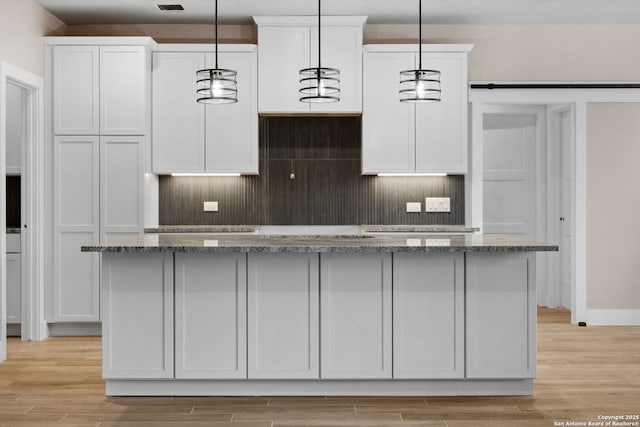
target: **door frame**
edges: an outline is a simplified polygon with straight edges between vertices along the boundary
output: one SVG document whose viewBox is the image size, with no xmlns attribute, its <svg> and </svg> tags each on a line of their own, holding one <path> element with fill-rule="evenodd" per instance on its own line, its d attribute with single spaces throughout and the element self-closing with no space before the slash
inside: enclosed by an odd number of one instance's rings
<svg viewBox="0 0 640 427">
<path fill-rule="evenodd" d="M 6 86 L 8 82 L 27 90 L 27 104 L 28 124 L 22 158 L 22 188 L 26 190 L 21 237 L 22 309 L 22 321 L 21 332 L 22 340 L 42 340 L 48 336 L 48 328 L 44 318 L 45 297 L 44 276 L 44 122 L 44 79 L 4 61 L 0 61 L 0 129 L 6 129 Z M 6 359 L 6 272 L 3 266 L 0 280 L 0 361 Z M 6 262 L 6 200 L 2 199 L 0 203 L 2 207 L 0 215 L 0 258 L 4 266 Z M 6 191 L 6 132 L 0 132 L 0 188 L 3 195 Z"/>
<path fill-rule="evenodd" d="M 574 289 L 572 300 L 571 323 L 587 322 L 587 175 L 587 103 L 622 102 L 640 103 L 640 91 L 625 89 L 470 89 L 469 94 L 471 125 L 471 135 L 469 143 L 470 158 L 469 171 L 465 178 L 466 198 L 466 224 L 482 229 L 482 117 L 486 104 L 534 104 L 538 105 L 569 104 L 574 108 L 575 125 L 573 147 L 575 169 L 573 178 L 575 192 L 574 207 L 575 215 L 573 226 L 575 246 Z M 537 82 L 493 82 L 491 83 L 532 84 Z M 473 84 L 486 82 L 470 82 Z"/>
</svg>

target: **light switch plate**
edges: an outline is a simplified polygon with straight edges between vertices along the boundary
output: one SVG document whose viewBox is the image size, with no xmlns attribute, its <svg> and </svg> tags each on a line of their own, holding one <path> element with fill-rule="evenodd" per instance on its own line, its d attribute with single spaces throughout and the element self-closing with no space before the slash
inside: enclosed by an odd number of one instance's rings
<svg viewBox="0 0 640 427">
<path fill-rule="evenodd" d="M 421 212 L 421 203 L 419 202 L 410 202 L 406 203 L 406 212 Z"/>
<path fill-rule="evenodd" d="M 450 212 L 450 198 L 446 197 L 441 198 L 425 198 L 425 212 Z"/>
<path fill-rule="evenodd" d="M 204 211 L 207 212 L 217 212 L 218 210 L 218 202 L 216 201 L 205 201 L 204 204 Z"/>
</svg>

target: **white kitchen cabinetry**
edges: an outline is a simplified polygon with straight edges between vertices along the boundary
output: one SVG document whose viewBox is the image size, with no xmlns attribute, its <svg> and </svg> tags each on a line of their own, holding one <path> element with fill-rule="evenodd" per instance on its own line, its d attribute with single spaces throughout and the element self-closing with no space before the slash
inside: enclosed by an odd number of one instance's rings
<svg viewBox="0 0 640 427">
<path fill-rule="evenodd" d="M 11 324 L 21 324 L 21 257 L 20 253 L 6 253 L 6 260 L 6 323 Z"/>
<path fill-rule="evenodd" d="M 249 253 L 248 261 L 248 379 L 303 379 L 318 378 L 319 374 L 319 323 L 318 319 L 319 301 L 319 255 L 315 253 L 279 253 L 271 254 Z"/>
<path fill-rule="evenodd" d="M 59 136 L 54 138 L 53 167 L 54 172 L 53 195 L 53 288 L 49 321 L 98 321 L 100 316 L 99 303 L 99 256 L 94 253 L 80 253 L 81 244 L 99 241 L 99 220 L 100 214 L 99 187 L 100 176 L 99 136 Z"/>
<path fill-rule="evenodd" d="M 363 89 L 363 139 L 362 143 L 363 161 L 363 174 L 389 173 L 435 173 L 464 174 L 467 170 L 467 148 L 468 143 L 467 126 L 467 57 L 472 45 L 423 45 L 423 68 L 441 70 L 441 102 L 420 104 L 401 103 L 399 93 L 399 71 L 418 68 L 417 45 L 367 45 L 364 52 Z"/>
<path fill-rule="evenodd" d="M 147 107 L 149 56 L 147 48 L 142 46 L 53 46 L 53 113 L 54 135 L 144 135 L 147 131 Z"/>
<path fill-rule="evenodd" d="M 175 378 L 205 378 L 209 379 L 246 378 L 246 253 L 216 254 L 178 254 L 175 258 Z"/>
<path fill-rule="evenodd" d="M 460 253 L 444 254 L 394 253 L 393 261 L 393 377 L 411 379 L 464 378 L 464 256 Z"/>
<path fill-rule="evenodd" d="M 162 48 L 176 50 L 155 52 L 153 58 L 153 169 L 155 173 L 235 173 L 258 174 L 257 64 L 256 46 L 251 45 L 232 45 L 220 46 L 219 65 L 237 71 L 238 102 L 234 104 L 208 105 L 196 103 L 196 70 L 215 66 L 213 54 L 192 50 L 194 46 L 182 45 L 173 45 Z"/>
<path fill-rule="evenodd" d="M 353 16 L 323 16 L 321 29 L 322 45 L 322 66 L 340 69 L 340 102 L 316 104 L 300 102 L 299 70 L 317 66 L 318 57 L 317 20 L 313 17 L 253 17 L 258 26 L 258 44 L 259 48 L 258 67 L 259 108 L 260 113 L 356 113 L 362 112 L 362 36 L 365 17 Z"/>
<path fill-rule="evenodd" d="M 375 379 L 392 378 L 392 258 L 390 253 L 322 253 L 321 258 L 321 377 L 339 379 Z"/>
<path fill-rule="evenodd" d="M 22 145 L 26 138 L 25 118 L 27 112 L 25 103 L 26 97 L 25 90 L 14 84 L 8 83 L 6 86 L 6 106 L 7 104 L 6 114 L 6 174 L 20 174 L 22 167 Z"/>
<path fill-rule="evenodd" d="M 535 254 L 526 252 L 488 254 L 468 253 L 466 258 L 466 378 L 534 378 L 536 367 L 536 331 Z"/>
<path fill-rule="evenodd" d="M 128 234 L 143 232 L 144 137 L 56 136 L 54 140 L 54 157 L 53 217 L 54 225 L 53 248 L 53 299 L 50 303 L 49 322 L 94 322 L 100 320 L 100 301 L 99 258 L 97 254 L 80 252 L 80 247 L 84 244 Z"/>
<path fill-rule="evenodd" d="M 173 358 L 174 351 L 173 332 L 173 312 L 174 297 L 173 274 L 173 254 L 117 254 L 103 254 L 102 267 L 104 294 L 103 378 L 108 379 L 126 378 L 131 379 L 147 379 L 174 378 Z"/>
</svg>

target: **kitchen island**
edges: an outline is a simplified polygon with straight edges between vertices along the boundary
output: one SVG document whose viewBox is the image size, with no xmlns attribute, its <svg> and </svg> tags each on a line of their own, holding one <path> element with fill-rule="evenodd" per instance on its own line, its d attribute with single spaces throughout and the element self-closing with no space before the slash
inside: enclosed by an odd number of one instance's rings
<svg viewBox="0 0 640 427">
<path fill-rule="evenodd" d="M 479 395 L 531 394 L 536 370 L 536 326 L 535 251 L 556 251 L 558 247 L 510 236 L 472 234 L 342 235 L 178 235 L 147 234 L 84 246 L 83 251 L 102 252 L 103 373 L 108 395 Z"/>
</svg>

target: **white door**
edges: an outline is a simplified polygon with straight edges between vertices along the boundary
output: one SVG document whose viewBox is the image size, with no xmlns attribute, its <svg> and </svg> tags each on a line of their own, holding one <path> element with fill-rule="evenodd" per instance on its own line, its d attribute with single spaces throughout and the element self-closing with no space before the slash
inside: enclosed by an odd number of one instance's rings
<svg viewBox="0 0 640 427">
<path fill-rule="evenodd" d="M 573 152 L 573 126 L 570 110 L 565 110 L 560 113 L 559 121 L 562 152 L 562 170 L 561 174 L 562 178 L 561 197 L 561 237 L 560 246 L 561 268 L 561 290 L 560 295 L 561 305 L 567 308 L 571 308 L 572 300 L 572 292 L 574 279 L 573 275 L 575 262 L 575 253 L 572 248 L 574 243 L 573 230 L 574 206 L 573 207 L 574 193 L 573 189 L 574 187 L 573 179 L 575 167 L 575 156 Z"/>
<path fill-rule="evenodd" d="M 505 107 L 504 112 L 494 112 L 485 114 L 483 120 L 483 223 L 484 233 L 507 234 L 518 235 L 532 239 L 536 239 L 536 188 L 536 143 L 541 136 L 538 129 L 540 112 L 533 107 L 530 112 L 525 108 Z"/>
<path fill-rule="evenodd" d="M 270 254 L 250 253 L 248 257 L 248 311 L 247 315 L 248 349 L 248 379 L 281 379 L 318 378 L 319 368 L 318 332 L 319 278 L 317 253 L 280 253 Z"/>
<path fill-rule="evenodd" d="M 392 377 L 392 294 L 392 261 L 390 253 L 322 253 L 321 258 L 321 377 L 336 379 L 379 379 Z"/>
</svg>

